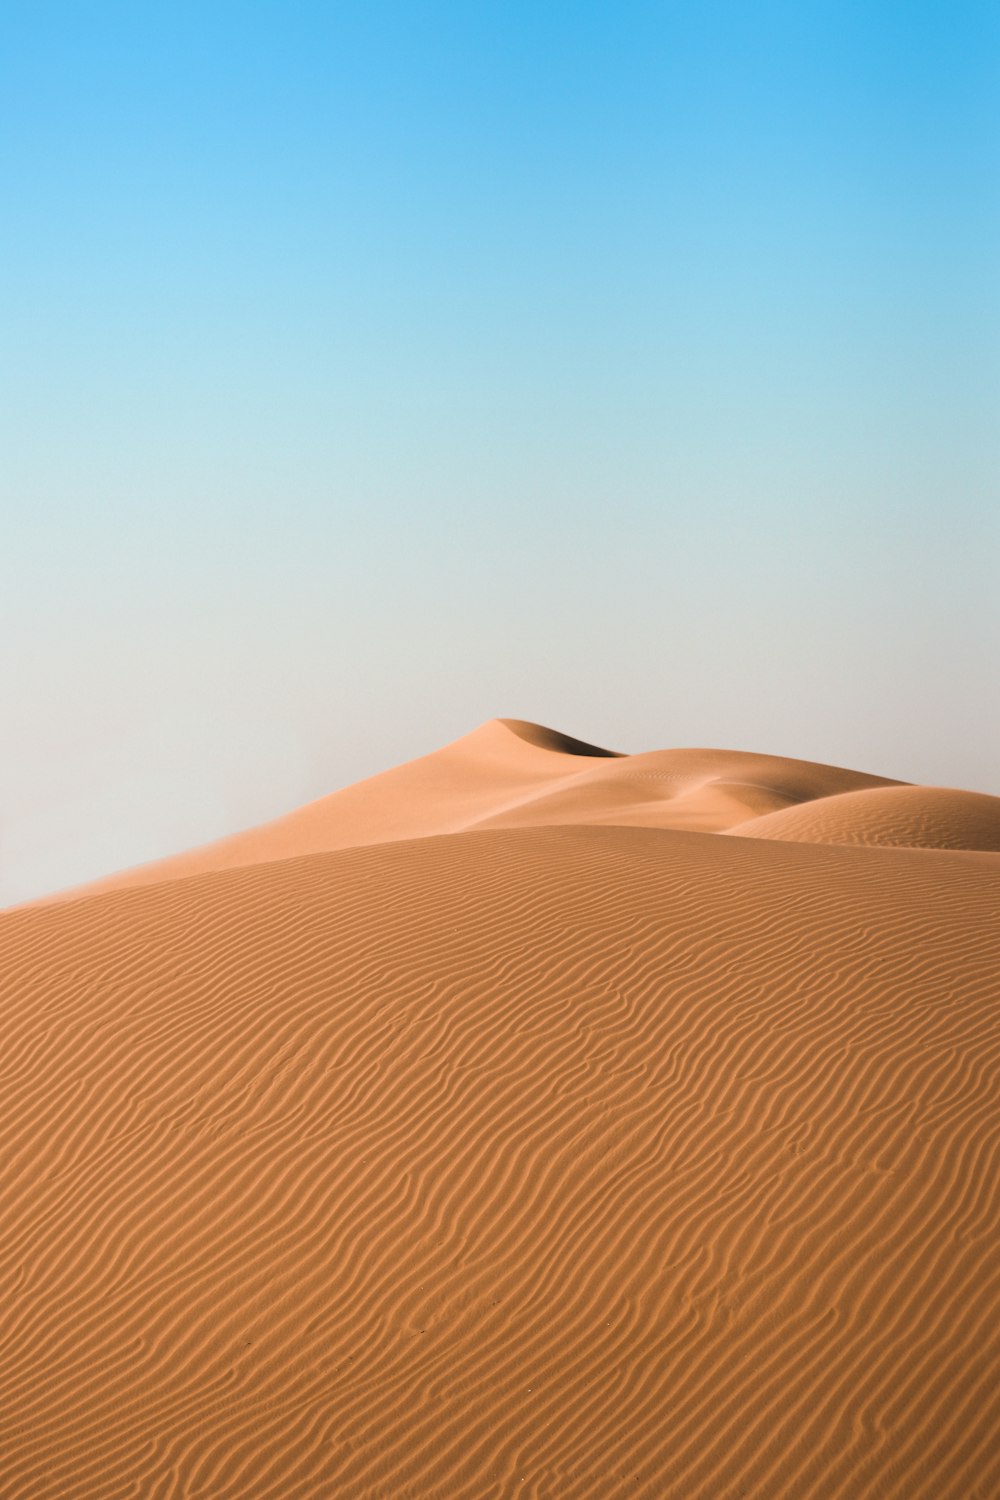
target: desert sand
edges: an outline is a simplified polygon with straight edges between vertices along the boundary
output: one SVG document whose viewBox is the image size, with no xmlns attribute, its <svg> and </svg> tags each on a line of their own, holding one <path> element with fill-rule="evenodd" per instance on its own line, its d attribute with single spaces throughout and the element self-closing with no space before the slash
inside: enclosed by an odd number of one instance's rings
<svg viewBox="0 0 1000 1500">
<path fill-rule="evenodd" d="M 752 753 L 681 749 L 622 756 L 516 720 L 495 720 L 451 746 L 235 837 L 0 917 L 0 1196 L 0 1494 L 13 1500 L 312 1497 L 753 1500 L 984 1499 L 1000 1492 L 1000 799 Z"/>
</svg>

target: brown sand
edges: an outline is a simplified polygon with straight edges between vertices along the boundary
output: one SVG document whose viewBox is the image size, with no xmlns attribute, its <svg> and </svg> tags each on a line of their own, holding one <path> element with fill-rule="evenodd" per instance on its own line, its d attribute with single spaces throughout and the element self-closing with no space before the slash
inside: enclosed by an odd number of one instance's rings
<svg viewBox="0 0 1000 1500">
<path fill-rule="evenodd" d="M 625 756 L 579 742 L 542 726 L 500 718 L 436 752 L 346 788 L 272 822 L 166 860 L 125 871 L 86 888 L 92 892 L 343 848 L 493 827 L 575 823 L 604 823 L 715 832 L 799 802 L 856 790 L 897 786 L 898 782 L 832 767 L 762 755 L 706 750 L 672 750 Z"/>
<path fill-rule="evenodd" d="M 0 1494 L 8 1498 L 499 1497 L 783 1497 L 991 1497 L 1000 1493 L 1000 1177 L 1000 855 L 940 847 L 991 839 L 1000 800 L 939 792 L 774 757 L 696 751 L 613 757 L 501 720 L 443 751 L 326 799 L 263 829 L 119 879 L 118 887 L 9 913 L 1 918 Z M 851 847 L 852 842 L 911 843 L 923 825 L 934 848 Z"/>
<path fill-rule="evenodd" d="M 904 785 L 851 791 L 784 808 L 730 827 L 726 831 L 740 836 L 820 843 L 876 845 L 895 847 L 1000 851 L 1000 798 L 951 789 Z"/>
</svg>

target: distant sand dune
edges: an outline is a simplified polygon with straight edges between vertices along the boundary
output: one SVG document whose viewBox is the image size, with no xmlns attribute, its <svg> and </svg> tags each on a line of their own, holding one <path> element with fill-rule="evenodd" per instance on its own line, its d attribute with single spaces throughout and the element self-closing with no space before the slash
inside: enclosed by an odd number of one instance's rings
<svg viewBox="0 0 1000 1500">
<path fill-rule="evenodd" d="M 970 1500 L 1000 1493 L 1000 857 L 992 853 L 850 846 L 751 829 L 811 816 L 808 827 L 893 826 L 991 826 L 985 800 L 772 757 L 695 750 L 617 757 L 499 720 L 445 750 L 190 857 L 216 867 L 186 875 L 182 858 L 141 872 L 141 881 L 0 916 L 0 1493 L 8 1500 L 509 1500 L 729 1500 Z M 618 823 L 642 817 L 699 820 L 741 836 Z M 358 846 L 316 852 L 293 845 L 352 836 Z M 541 826 L 467 828 L 519 813 Z"/>
<path fill-rule="evenodd" d="M 576 823 L 629 825 L 715 832 L 797 802 L 859 789 L 899 785 L 885 778 L 773 756 L 710 750 L 671 750 L 624 756 L 520 720 L 496 719 L 438 751 L 334 793 L 271 822 L 168 859 L 122 872 L 85 888 L 89 891 L 119 888 L 305 854 L 481 828 Z"/>
<path fill-rule="evenodd" d="M 733 826 L 725 831 L 747 837 L 824 843 L 1000 851 L 1000 798 L 950 789 L 903 785 L 848 792 L 781 810 Z"/>
</svg>

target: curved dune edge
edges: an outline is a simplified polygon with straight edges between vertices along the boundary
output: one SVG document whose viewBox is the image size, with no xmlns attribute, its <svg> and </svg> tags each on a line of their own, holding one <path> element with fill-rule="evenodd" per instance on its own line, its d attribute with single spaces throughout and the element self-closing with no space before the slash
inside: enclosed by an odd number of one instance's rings
<svg viewBox="0 0 1000 1500">
<path fill-rule="evenodd" d="M 0 1487 L 6 1500 L 94 1500 L 130 1496 L 263 1500 L 389 1497 L 699 1500 L 742 1494 L 774 1500 L 961 1500 L 997 1492 L 1000 1336 L 996 1180 L 1000 1134 L 1000 863 L 990 856 L 908 853 L 873 861 L 864 850 L 629 828 L 501 829 L 315 855 L 16 912 L 0 918 L 0 1153 Z"/>
<path fill-rule="evenodd" d="M 489 828 L 587 824 L 719 832 L 789 805 L 859 789 L 900 785 L 888 779 L 832 766 L 746 752 L 703 749 L 675 749 L 627 755 L 597 747 L 545 727 L 516 719 L 495 719 L 441 749 L 340 790 L 270 822 L 180 854 L 119 873 L 50 900 L 335 850 Z"/>
<path fill-rule="evenodd" d="M 724 830 L 734 836 L 816 843 L 1000 852 L 1000 798 L 952 789 L 917 786 L 894 786 L 848 792 L 765 814 Z"/>
<path fill-rule="evenodd" d="M 622 758 L 623 753 L 597 746 L 531 721 L 508 718 L 499 718 L 493 722 L 509 731 L 515 737 L 538 748 L 585 758 Z"/>
</svg>

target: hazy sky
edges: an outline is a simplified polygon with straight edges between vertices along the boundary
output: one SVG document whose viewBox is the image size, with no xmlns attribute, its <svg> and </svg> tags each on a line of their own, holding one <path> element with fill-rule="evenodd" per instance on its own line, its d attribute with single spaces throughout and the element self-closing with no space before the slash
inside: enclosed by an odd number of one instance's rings
<svg viewBox="0 0 1000 1500">
<path fill-rule="evenodd" d="M 0 437 L 4 493 L 0 556 L 0 900 L 17 900 L 236 829 L 448 741 L 496 713 L 531 718 L 626 751 L 695 744 L 762 750 L 1000 794 L 1000 6 L 989 3 L 556 0 L 95 3 L 6 0 L 0 20 Z"/>
</svg>

